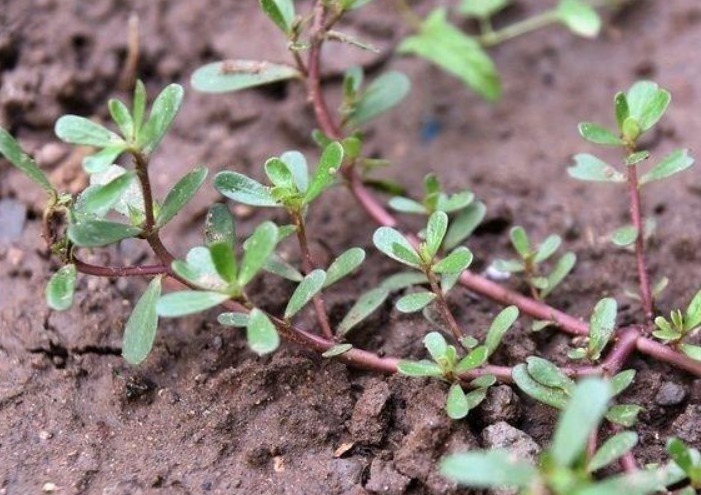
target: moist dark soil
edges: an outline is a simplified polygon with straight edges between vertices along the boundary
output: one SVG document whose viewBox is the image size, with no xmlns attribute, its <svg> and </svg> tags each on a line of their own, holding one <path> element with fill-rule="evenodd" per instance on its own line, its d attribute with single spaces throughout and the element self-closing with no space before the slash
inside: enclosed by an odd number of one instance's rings
<svg viewBox="0 0 701 495">
<path fill-rule="evenodd" d="M 262 359 L 248 351 L 241 332 L 216 325 L 216 314 L 162 321 L 154 352 L 141 367 L 128 367 L 119 355 L 124 321 L 146 282 L 80 277 L 75 306 L 66 313 L 51 312 L 42 300 L 45 283 L 56 266 L 39 236 L 43 194 L 2 161 L 0 165 L 0 451 L 0 494 L 127 494 L 466 494 L 436 474 L 436 461 L 446 453 L 484 446 L 498 430 L 535 449 L 548 443 L 556 413 L 503 386 L 493 391 L 485 404 L 463 421 L 451 422 L 442 410 L 447 389 L 442 383 L 383 376 L 352 369 L 290 346 Z M 484 270 L 493 258 L 510 256 L 506 233 L 512 225 L 524 225 L 536 240 L 558 232 L 579 258 L 578 266 L 550 302 L 575 315 L 586 317 L 599 297 L 613 296 L 621 303 L 620 325 L 640 321 L 640 304 L 624 295 L 636 282 L 633 256 L 608 244 L 606 235 L 627 221 L 626 196 L 616 187 L 583 185 L 568 179 L 565 169 L 574 152 L 599 151 L 580 141 L 575 126 L 583 119 L 612 124 L 611 95 L 640 78 L 653 78 L 673 93 L 674 104 L 647 146 L 658 158 L 675 147 L 696 147 L 701 131 L 701 6 L 696 0 L 642 1 L 611 17 L 598 40 L 582 40 L 558 28 L 547 29 L 491 50 L 504 79 L 504 98 L 493 106 L 482 101 L 452 77 L 420 61 L 392 56 L 392 49 L 406 30 L 390 1 L 377 1 L 348 18 L 344 27 L 382 48 L 378 56 L 341 45 L 327 46 L 325 89 L 338 101 L 340 71 L 350 64 L 363 64 L 371 77 L 389 68 L 405 71 L 414 83 L 411 95 L 401 107 L 376 122 L 370 131 L 366 150 L 393 163 L 379 176 L 401 181 L 410 194 L 420 194 L 423 175 L 434 170 L 452 190 L 468 187 L 489 206 L 485 223 L 467 243 L 476 255 L 475 270 Z M 129 97 L 120 88 L 127 48 L 127 21 L 134 11 L 140 20 L 141 54 L 138 70 L 151 95 L 173 80 L 188 86 L 189 75 L 201 64 L 225 58 L 286 60 L 285 44 L 253 1 L 115 1 L 0 0 L 0 124 L 14 132 L 61 188 L 75 193 L 87 182 L 79 163 L 84 150 L 73 151 L 51 136 L 54 120 L 68 112 L 106 120 L 106 99 L 111 96 Z M 316 156 L 309 134 L 315 122 L 299 85 L 285 84 L 219 97 L 187 91 L 182 113 L 152 162 L 154 183 L 159 194 L 195 164 L 206 164 L 212 173 L 229 168 L 260 177 L 263 160 L 292 148 Z M 649 252 L 652 275 L 672 280 L 657 303 L 662 312 L 685 305 L 699 286 L 701 173 L 694 171 L 645 191 L 644 211 L 658 222 L 657 234 Z M 675 434 L 698 446 L 701 441 L 701 380 L 637 356 L 628 364 L 639 372 L 624 400 L 645 405 L 638 429 L 642 441 L 634 451 L 641 463 L 660 460 L 666 437 Z M 328 294 L 332 320 L 338 321 L 360 293 L 399 268 L 371 248 L 372 224 L 343 189 L 328 192 L 309 216 L 312 247 L 322 261 L 355 244 L 369 250 L 366 269 Z M 422 319 L 398 315 L 389 304 L 350 337 L 355 345 L 389 355 L 423 358 L 422 337 L 430 329 Z M 562 363 L 570 340 L 551 329 L 532 335 L 528 319 L 523 317 L 496 356 L 496 364 L 514 364 L 535 353 Z M 209 185 L 165 233 L 165 241 L 180 257 L 199 242 L 205 210 L 218 195 Z M 480 337 L 500 307 L 474 294 L 456 288 L 449 299 L 462 326 Z M 281 311 L 292 287 L 265 276 L 254 285 L 253 298 L 266 309 Z M 89 255 L 95 263 L 130 264 L 147 262 L 150 254 L 140 241 Z M 268 214 L 235 207 L 240 234 L 245 235 Z M 522 0 L 496 22 L 507 22 L 551 3 Z M 424 12 L 444 2 L 426 0 L 415 5 Z M 282 246 L 294 262 L 300 256 L 292 244 Z M 306 313 L 299 324 L 311 328 L 314 320 Z M 417 219 L 401 218 L 412 229 Z"/>
</svg>

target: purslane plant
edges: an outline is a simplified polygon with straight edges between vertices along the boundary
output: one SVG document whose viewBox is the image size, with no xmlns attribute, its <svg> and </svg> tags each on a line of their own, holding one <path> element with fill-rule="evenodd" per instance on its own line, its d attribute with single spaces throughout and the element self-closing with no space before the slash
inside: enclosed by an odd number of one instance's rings
<svg viewBox="0 0 701 495">
<path fill-rule="evenodd" d="M 401 231 L 398 221 L 365 185 L 374 160 L 363 155 L 363 130 L 369 119 L 399 103 L 388 88 L 406 84 L 402 77 L 379 77 L 364 90 L 358 71 L 350 71 L 344 86 L 345 98 L 335 120 L 321 88 L 320 51 L 325 41 L 339 41 L 340 34 L 329 35 L 343 14 L 368 2 L 360 0 L 322 0 L 315 2 L 310 16 L 298 15 L 291 0 L 261 0 L 263 10 L 285 35 L 294 65 L 239 60 L 210 63 L 193 74 L 193 86 L 209 92 L 233 91 L 294 78 L 304 82 L 320 128 L 313 134 L 322 151 L 312 172 L 304 155 L 291 150 L 268 160 L 262 167 L 267 184 L 230 170 L 216 175 L 214 185 L 226 198 L 256 207 L 284 209 L 287 223 L 262 222 L 244 242 L 238 242 L 234 220 L 225 204 L 212 205 L 205 220 L 203 245 L 192 248 L 183 261 L 175 258 L 161 240 L 160 232 L 206 182 L 207 170 L 198 166 L 179 180 L 162 200 L 153 199 L 148 162 L 173 122 L 182 101 L 183 89 L 174 84 L 165 88 L 154 101 L 147 118 L 145 88 L 137 82 L 132 108 L 114 99 L 108 104 L 117 132 L 78 116 L 64 116 L 56 123 L 56 134 L 64 141 L 96 149 L 83 163 L 92 185 L 75 197 L 58 191 L 12 136 L 0 128 L 0 153 L 47 192 L 48 202 L 43 217 L 44 237 L 50 250 L 65 264 L 49 280 L 46 299 L 54 310 L 70 308 L 78 274 L 109 277 L 142 276 L 153 278 L 125 324 L 123 355 L 131 364 L 144 361 L 153 347 L 159 317 L 175 317 L 223 306 L 219 320 L 222 325 L 245 328 L 250 348 L 260 355 L 274 351 L 283 339 L 332 358 L 379 372 L 433 376 L 451 383 L 445 407 L 453 418 L 464 417 L 494 381 L 515 382 L 526 393 L 561 410 L 572 401 L 577 389 L 573 379 L 594 374 L 614 377 L 604 403 L 629 385 L 634 376 L 623 368 L 635 350 L 701 377 L 701 364 L 683 341 L 698 327 L 698 305 L 693 301 L 683 318 L 676 313 L 668 327 L 659 320 L 662 343 L 651 339 L 653 309 L 648 279 L 639 276 L 644 316 L 636 326 L 615 327 L 617 303 L 608 297 L 598 302 L 588 323 L 532 297 L 513 291 L 471 271 L 472 252 L 463 244 L 484 216 L 484 207 L 469 191 L 443 192 L 435 176 L 425 179 L 425 197 L 419 201 L 397 196 L 389 202 L 398 211 L 427 215 L 426 228 L 416 235 Z M 326 266 L 320 266 L 310 253 L 306 214 L 320 195 L 335 185 L 347 187 L 360 205 L 379 226 L 372 239 L 377 249 L 409 269 L 388 278 L 359 298 L 338 324 L 329 318 L 323 293 L 342 278 L 362 268 L 365 252 L 351 247 Z M 638 138 L 655 124 L 669 104 L 669 94 L 651 82 L 641 82 L 616 97 L 617 133 L 589 123 L 579 127 L 584 136 L 596 142 L 622 147 L 627 152 L 626 175 L 590 155 L 578 155 L 570 175 L 587 180 L 628 182 L 638 265 L 645 268 L 639 186 L 688 168 L 693 162 L 686 152 L 674 153 L 637 180 L 637 166 L 648 154 L 637 150 Z M 424 342 L 432 361 L 416 363 L 356 348 L 348 340 L 350 332 L 390 297 L 399 312 L 421 312 L 439 332 L 428 333 Z M 519 315 L 531 317 L 579 338 L 570 356 L 589 362 L 559 367 L 534 355 L 512 367 L 489 364 L 501 338 Z M 458 285 L 507 307 L 495 320 L 482 344 L 451 313 L 447 297 Z M 95 266 L 81 260 L 81 250 L 113 245 L 128 237 L 146 241 L 159 262 L 140 266 Z M 297 284 L 282 315 L 271 314 L 258 307 L 246 287 L 264 270 Z M 523 263 L 552 254 L 555 238 L 534 249 L 523 233 L 515 229 L 516 246 Z M 633 424 L 640 406 L 615 405 L 601 413 L 621 425 Z M 295 240 L 301 253 L 299 267 L 276 254 L 277 245 Z M 312 307 L 318 324 L 312 329 L 301 328 L 299 315 L 308 305 Z M 180 282 L 187 290 L 162 294 L 162 282 L 166 277 Z M 130 156 L 131 167 L 113 164 L 120 155 Z M 685 464 L 693 474 L 694 461 Z M 559 467 L 578 469 L 573 463 Z"/>
</svg>

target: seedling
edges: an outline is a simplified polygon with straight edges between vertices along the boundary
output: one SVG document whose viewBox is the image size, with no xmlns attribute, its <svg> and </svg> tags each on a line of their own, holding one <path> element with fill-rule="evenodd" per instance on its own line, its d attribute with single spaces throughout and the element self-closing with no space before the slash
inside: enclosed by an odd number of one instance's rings
<svg viewBox="0 0 701 495">
<path fill-rule="evenodd" d="M 684 341 L 696 334 L 701 326 L 701 291 L 698 291 L 683 314 L 681 310 L 673 310 L 670 314 L 669 320 L 661 316 L 655 317 L 655 323 L 657 330 L 653 332 L 653 336 L 665 343 L 674 347 L 688 356 L 696 360 L 701 360 L 701 346 L 690 344 Z"/>
</svg>

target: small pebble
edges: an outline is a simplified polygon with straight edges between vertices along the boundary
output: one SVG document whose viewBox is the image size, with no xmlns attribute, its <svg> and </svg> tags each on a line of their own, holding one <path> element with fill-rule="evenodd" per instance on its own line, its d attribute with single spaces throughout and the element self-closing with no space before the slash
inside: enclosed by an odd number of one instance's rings
<svg viewBox="0 0 701 495">
<path fill-rule="evenodd" d="M 50 439 L 54 436 L 53 435 L 52 433 L 45 430 L 43 430 L 39 432 L 39 437 L 40 439 L 45 441 Z"/>
<path fill-rule="evenodd" d="M 42 491 L 48 493 L 52 493 L 56 491 L 57 491 L 58 487 L 53 483 L 49 482 L 42 484 Z"/>
<path fill-rule="evenodd" d="M 661 406 L 672 406 L 677 405 L 683 402 L 687 394 L 687 390 L 683 387 L 673 382 L 664 382 L 659 389 L 655 397 L 655 403 Z"/>
</svg>

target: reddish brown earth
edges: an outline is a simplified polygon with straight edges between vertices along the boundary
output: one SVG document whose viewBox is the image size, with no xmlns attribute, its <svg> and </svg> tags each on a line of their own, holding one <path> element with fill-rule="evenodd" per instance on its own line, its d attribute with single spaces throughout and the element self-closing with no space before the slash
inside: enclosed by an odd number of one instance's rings
<svg viewBox="0 0 701 495">
<path fill-rule="evenodd" d="M 434 494 L 464 493 L 436 475 L 435 463 L 444 453 L 479 446 L 486 426 L 504 419 L 543 445 L 552 431 L 554 412 L 503 389 L 466 420 L 451 423 L 442 410 L 446 389 L 443 384 L 360 372 L 289 346 L 267 358 L 254 357 L 237 331 L 216 325 L 214 314 L 162 322 L 154 353 L 142 367 L 130 368 L 119 358 L 122 327 L 144 281 L 80 278 L 75 307 L 64 314 L 48 311 L 41 295 L 54 264 L 39 237 L 42 194 L 5 163 L 0 163 L 0 424 L 0 494 L 35 494 L 53 484 L 61 494 Z M 367 63 L 372 74 L 390 68 L 406 71 L 414 85 L 406 104 L 373 125 L 367 149 L 392 161 L 384 176 L 401 180 L 411 193 L 419 193 L 423 174 L 435 170 L 451 188 L 470 187 L 489 207 L 486 223 L 469 242 L 480 271 L 495 257 L 510 254 L 505 234 L 511 225 L 522 224 L 537 238 L 560 232 L 579 257 L 578 265 L 551 303 L 576 315 L 586 316 L 600 296 L 613 295 L 622 305 L 619 324 L 640 321 L 640 307 L 623 293 L 636 285 L 633 256 L 610 246 L 603 237 L 627 219 L 626 195 L 613 187 L 592 187 L 570 181 L 564 171 L 572 153 L 594 150 L 577 138 L 576 125 L 581 119 L 612 123 L 611 96 L 640 77 L 653 78 L 673 93 L 674 104 L 648 146 L 657 157 L 679 146 L 695 148 L 701 134 L 701 7 L 696 0 L 645 1 L 611 19 L 600 39 L 587 42 L 554 27 L 492 50 L 505 82 L 504 98 L 497 106 L 484 103 L 449 76 L 421 62 L 391 56 L 391 48 L 405 29 L 387 1 L 378 1 L 348 20 L 348 27 L 384 49 L 382 56 L 371 57 L 338 45 L 328 54 L 328 92 L 338 95 L 338 70 L 350 63 Z M 142 37 L 140 73 L 152 95 L 170 81 L 186 82 L 200 64 L 224 58 L 285 60 L 285 46 L 253 1 L 157 2 L 6 0 L 0 2 L 0 124 L 14 132 L 61 187 L 75 192 L 84 182 L 78 157 L 52 137 L 52 123 L 66 111 L 106 119 L 106 98 L 115 95 L 126 52 L 126 25 L 132 9 L 140 16 Z M 195 164 L 204 163 L 213 171 L 233 168 L 259 177 L 264 159 L 292 148 L 316 154 L 308 134 L 315 124 L 300 87 L 290 85 L 217 97 L 188 91 L 182 112 L 153 162 L 158 193 Z M 700 285 L 698 210 L 701 206 L 701 171 L 646 189 L 645 209 L 660 225 L 649 255 L 653 276 L 669 276 L 672 285 L 658 301 L 663 312 L 685 304 Z M 646 406 L 639 428 L 642 443 L 634 452 L 642 462 L 659 460 L 668 435 L 679 435 L 698 446 L 701 441 L 701 380 L 637 357 L 629 363 L 640 372 L 625 400 Z M 359 293 L 398 268 L 372 250 L 370 239 L 374 227 L 341 189 L 330 192 L 310 215 L 312 244 L 319 257 L 331 256 L 354 244 L 370 251 L 365 269 L 328 296 L 332 319 L 340 319 Z M 351 337 L 355 345 L 393 355 L 422 358 L 421 339 L 428 329 L 423 320 L 398 315 L 389 304 Z M 561 361 L 569 340 L 553 331 L 532 335 L 524 317 L 496 357 L 498 364 L 515 364 L 533 352 Z M 166 233 L 166 241 L 180 256 L 198 242 L 204 211 L 218 195 L 209 186 Z M 450 298 L 460 324 L 481 335 L 499 307 L 459 288 Z M 280 311 L 292 287 L 266 277 L 255 285 L 254 298 L 267 309 Z M 141 242 L 124 242 L 119 249 L 93 253 L 95 262 L 140 263 L 149 256 Z M 265 214 L 238 209 L 240 233 L 246 235 Z M 430 120 L 442 129 L 430 143 L 421 140 L 421 129 Z M 521 2 L 512 17 L 531 11 L 542 2 Z M 499 406 L 499 397 L 519 401 L 522 407 Z M 423 11 L 440 2 L 426 0 L 417 6 Z M 662 407 L 660 393 L 676 404 Z"/>
</svg>

